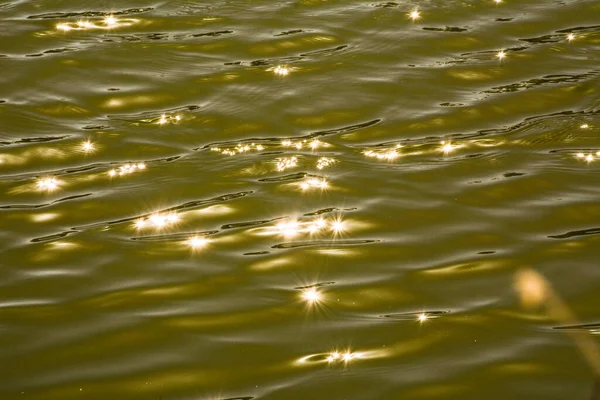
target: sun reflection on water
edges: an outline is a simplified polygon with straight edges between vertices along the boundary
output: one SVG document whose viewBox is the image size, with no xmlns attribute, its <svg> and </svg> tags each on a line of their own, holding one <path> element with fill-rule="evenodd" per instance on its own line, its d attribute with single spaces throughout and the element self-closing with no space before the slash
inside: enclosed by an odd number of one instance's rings
<svg viewBox="0 0 600 400">
<path fill-rule="evenodd" d="M 156 213 L 146 218 L 140 218 L 135 221 L 134 225 L 138 230 L 146 228 L 150 228 L 161 229 L 177 224 L 180 220 L 179 215 L 173 212 L 167 213 Z"/>
<path fill-rule="evenodd" d="M 277 161 L 276 165 L 277 171 L 281 172 L 287 169 L 292 168 L 297 166 L 297 161 L 298 161 L 296 156 L 291 156 L 293 157 L 281 158 L 277 158 L 276 161 Z"/>
<path fill-rule="evenodd" d="M 47 178 L 42 178 L 37 181 L 37 186 L 38 190 L 42 191 L 51 192 L 58 190 L 63 182 L 58 179 L 54 177 L 45 177 Z"/>
<path fill-rule="evenodd" d="M 146 169 L 146 164 L 142 162 L 138 163 L 131 163 L 125 164 L 115 169 L 114 168 L 108 171 L 108 175 L 111 177 L 122 176 Z"/>
<path fill-rule="evenodd" d="M 107 15 L 101 20 L 94 21 L 88 20 L 82 20 L 57 23 L 55 27 L 58 31 L 65 32 L 87 30 L 110 30 L 122 27 L 130 26 L 139 22 L 139 20 L 131 18 L 118 18 L 112 15 Z"/>
</svg>

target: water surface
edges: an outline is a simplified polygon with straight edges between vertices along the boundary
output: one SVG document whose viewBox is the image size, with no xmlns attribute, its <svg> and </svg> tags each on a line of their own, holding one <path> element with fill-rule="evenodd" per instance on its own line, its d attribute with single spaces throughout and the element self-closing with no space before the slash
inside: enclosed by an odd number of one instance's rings
<svg viewBox="0 0 600 400">
<path fill-rule="evenodd" d="M 594 375 L 558 322 L 542 311 L 524 311 L 513 289 L 514 272 L 527 265 L 544 274 L 581 320 L 581 331 L 599 333 L 600 159 L 600 3 L 590 0 L 456 1 L 384 2 L 351 0 L 118 2 L 90 1 L 83 3 L 50 0 L 0 2 L 0 392 L 5 399 L 507 399 L 588 399 Z M 418 9 L 416 21 L 407 15 Z"/>
</svg>

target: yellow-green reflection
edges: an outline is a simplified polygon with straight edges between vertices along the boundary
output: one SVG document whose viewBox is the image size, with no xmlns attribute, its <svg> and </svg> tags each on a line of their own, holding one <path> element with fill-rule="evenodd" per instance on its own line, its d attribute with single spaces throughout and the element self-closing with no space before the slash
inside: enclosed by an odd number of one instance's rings
<svg viewBox="0 0 600 400">
<path fill-rule="evenodd" d="M 73 22 L 65 22 L 59 23 L 55 26 L 58 31 L 66 32 L 88 30 L 109 30 L 131 26 L 139 22 L 139 19 L 127 18 L 118 18 L 112 15 L 108 15 L 100 21 L 80 20 Z"/>
</svg>

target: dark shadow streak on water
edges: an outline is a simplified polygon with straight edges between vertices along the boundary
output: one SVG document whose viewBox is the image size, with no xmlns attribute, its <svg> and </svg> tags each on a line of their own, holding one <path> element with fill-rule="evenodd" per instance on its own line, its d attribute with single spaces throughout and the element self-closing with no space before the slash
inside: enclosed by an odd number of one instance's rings
<svg viewBox="0 0 600 400">
<path fill-rule="evenodd" d="M 204 231 L 188 233 L 180 233 L 174 234 L 160 235 L 137 237 L 131 237 L 130 240 L 135 241 L 162 242 L 179 241 L 183 241 L 191 238 L 195 236 L 207 236 L 214 235 L 220 232 L 219 230 L 211 230 L 209 231 Z"/>
<path fill-rule="evenodd" d="M 351 246 L 356 245 L 376 243 L 381 242 L 381 240 L 369 239 L 353 239 L 348 240 L 341 240 L 319 241 L 297 242 L 290 242 L 278 244 L 270 247 L 272 248 L 283 249 L 297 248 L 304 247 L 328 247 Z"/>
<path fill-rule="evenodd" d="M 80 198 L 87 197 L 92 195 L 92 193 L 85 193 L 87 194 L 76 195 L 70 196 L 53 201 L 53 202 L 35 205 L 25 205 L 27 204 L 19 205 L 12 205 L 0 206 L 0 209 L 36 209 L 45 207 L 61 202 L 78 199 Z"/>
<path fill-rule="evenodd" d="M 600 228 L 590 228 L 590 229 L 571 231 L 564 234 L 547 236 L 550 238 L 557 239 L 566 239 L 574 237 L 581 236 L 600 234 Z"/>
<path fill-rule="evenodd" d="M 28 15 L 27 19 L 61 19 L 73 17 L 104 17 L 112 15 L 113 16 L 136 14 L 142 13 L 154 10 L 154 7 L 147 7 L 145 8 L 140 8 L 128 9 L 120 11 L 108 12 L 95 11 L 77 12 L 58 12 L 41 14 L 29 16 Z"/>
</svg>

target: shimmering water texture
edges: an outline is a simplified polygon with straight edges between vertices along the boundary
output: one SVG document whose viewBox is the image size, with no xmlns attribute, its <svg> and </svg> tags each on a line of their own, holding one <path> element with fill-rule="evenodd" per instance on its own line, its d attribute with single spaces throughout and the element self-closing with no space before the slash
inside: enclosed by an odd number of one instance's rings
<svg viewBox="0 0 600 400">
<path fill-rule="evenodd" d="M 329 0 L 177 1 L 157 3 L 129 0 L 120 3 L 10 0 L 0 3 L 0 344 L 0 399 L 250 400 L 255 399 L 589 399 L 600 368 L 598 346 L 600 328 L 600 67 L 600 4 L 597 0 L 333 1 Z"/>
</svg>

